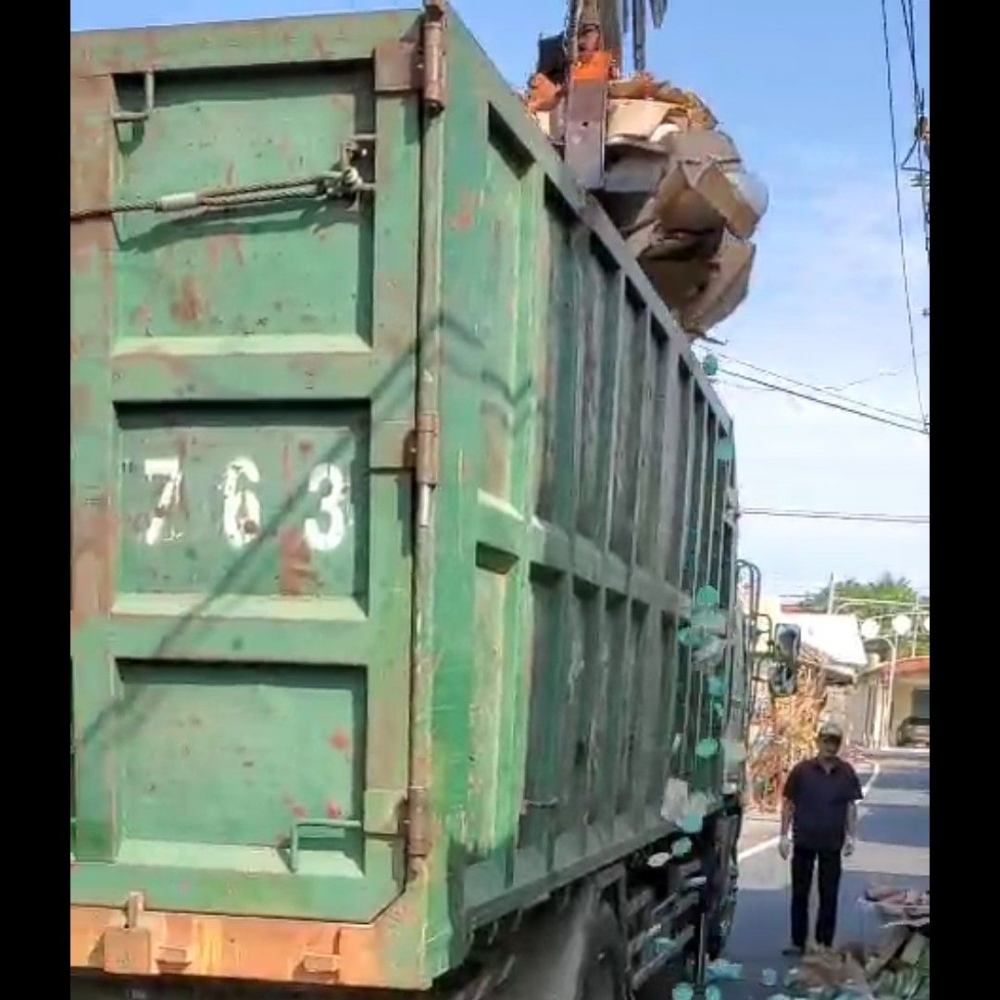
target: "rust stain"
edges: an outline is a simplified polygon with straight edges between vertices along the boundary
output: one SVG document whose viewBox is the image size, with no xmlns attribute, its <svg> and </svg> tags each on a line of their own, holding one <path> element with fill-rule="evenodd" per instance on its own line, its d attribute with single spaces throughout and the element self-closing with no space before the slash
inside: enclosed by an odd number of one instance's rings
<svg viewBox="0 0 1000 1000">
<path fill-rule="evenodd" d="M 171 307 L 171 314 L 177 322 L 187 324 L 197 323 L 203 316 L 205 309 L 204 299 L 193 276 L 188 275 L 181 281 L 180 294 Z"/>
<path fill-rule="evenodd" d="M 307 457 L 311 456 L 314 450 L 314 446 L 312 442 L 307 440 L 302 440 L 298 446 L 298 450 L 303 457 Z"/>
<path fill-rule="evenodd" d="M 102 617 L 110 611 L 113 599 L 113 573 L 115 544 L 119 529 L 117 514 L 107 496 L 101 495 L 74 504 L 71 515 L 72 531 L 71 584 L 72 591 L 71 624 L 75 630 L 93 619 Z"/>
<path fill-rule="evenodd" d="M 76 240 L 71 239 L 71 269 L 72 273 L 83 276 L 88 274 L 94 269 L 94 250 L 92 246 L 84 245 L 78 245 Z M 89 223 L 77 223 L 74 228 L 78 228 Z"/>
<path fill-rule="evenodd" d="M 284 483 L 289 487 L 292 483 L 292 478 L 291 457 L 287 443 L 282 446 L 282 470 Z"/>
<path fill-rule="evenodd" d="M 138 327 L 147 327 L 152 319 L 152 310 L 149 306 L 144 304 L 133 310 L 129 318 L 131 325 Z"/>
<path fill-rule="evenodd" d="M 146 911 L 166 942 L 216 942 L 219 946 L 192 948 L 194 959 L 188 966 L 170 972 L 191 982 L 203 977 L 282 984 L 309 981 L 347 987 L 376 988 L 378 997 L 388 996 L 381 988 L 424 990 L 425 984 L 416 960 L 399 962 L 400 934 L 417 925 L 421 914 L 413 893 L 406 893 L 370 924 L 342 924 L 320 921 L 175 912 Z M 122 927 L 122 908 L 70 906 L 70 968 L 103 969 L 104 960 L 102 944 L 107 929 Z M 308 952 L 340 956 L 336 970 L 329 973 L 307 972 L 301 960 Z M 155 976 L 163 971 L 155 962 L 149 973 Z"/>
<path fill-rule="evenodd" d="M 307 814 L 305 807 L 300 804 L 296 804 L 292 806 L 291 811 L 294 816 L 299 819 L 304 818 Z"/>
<path fill-rule="evenodd" d="M 90 389 L 84 385 L 73 385 L 71 389 L 71 425 L 78 426 L 88 422 L 91 414 L 92 395 Z"/>
<path fill-rule="evenodd" d="M 244 266 L 245 262 L 242 245 L 242 238 L 235 232 L 208 237 L 206 245 L 209 266 L 213 269 L 217 269 L 227 255 L 231 255 L 240 267 Z"/>
<path fill-rule="evenodd" d="M 470 229 L 475 221 L 476 206 L 476 198 L 471 192 L 463 192 L 458 210 L 449 221 L 450 228 L 459 231 L 466 231 Z"/>
<path fill-rule="evenodd" d="M 337 802 L 331 799 L 327 804 L 326 811 L 328 818 L 333 819 L 337 819 L 341 818 L 342 814 L 341 808 Z"/>
<path fill-rule="evenodd" d="M 345 752 L 349 750 L 351 746 L 351 741 L 347 733 L 341 729 L 337 729 L 329 739 L 330 746 L 339 751 Z"/>
<path fill-rule="evenodd" d="M 318 574 L 311 564 L 311 551 L 304 539 L 300 530 L 296 528 L 282 528 L 279 533 L 279 592 L 285 596 L 297 596 L 314 592 L 319 586 Z"/>
</svg>

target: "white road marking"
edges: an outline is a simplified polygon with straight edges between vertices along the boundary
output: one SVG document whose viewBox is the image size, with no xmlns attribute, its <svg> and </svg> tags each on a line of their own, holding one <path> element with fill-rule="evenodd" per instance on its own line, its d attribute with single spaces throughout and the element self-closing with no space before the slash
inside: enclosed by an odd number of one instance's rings
<svg viewBox="0 0 1000 1000">
<path fill-rule="evenodd" d="M 738 854 L 738 861 L 742 861 L 746 859 L 774 848 L 779 844 L 780 836 L 775 836 L 748 848 Z M 869 792 L 879 776 L 881 769 L 880 764 L 876 762 L 870 775 L 862 788 L 863 797 L 867 798 Z"/>
</svg>

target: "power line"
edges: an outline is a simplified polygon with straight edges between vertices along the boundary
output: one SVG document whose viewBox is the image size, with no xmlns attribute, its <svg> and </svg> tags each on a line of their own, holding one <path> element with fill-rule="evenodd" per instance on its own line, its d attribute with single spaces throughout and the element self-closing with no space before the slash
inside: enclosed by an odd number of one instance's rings
<svg viewBox="0 0 1000 1000">
<path fill-rule="evenodd" d="M 831 392 L 839 395 L 846 389 L 860 385 L 867 384 L 880 379 L 894 377 L 909 371 L 910 365 L 905 365 L 899 368 L 891 370 L 878 372 L 876 374 L 847 382 L 837 386 L 831 386 L 823 388 L 825 392 Z M 918 357 L 925 357 L 929 352 L 925 350 L 918 352 Z"/>
<path fill-rule="evenodd" d="M 910 290 L 899 178 L 900 164 L 897 142 L 892 67 L 886 0 L 880 0 L 889 113 L 896 215 L 902 275 L 912 363 L 918 407 L 922 420 L 926 426 L 927 420 L 922 397 L 916 351 L 915 332 Z"/>
<path fill-rule="evenodd" d="M 744 507 L 738 512 L 742 515 L 788 518 L 833 520 L 843 522 L 862 522 L 925 525 L 929 524 L 929 515 L 899 515 L 895 514 L 804 510 L 787 510 L 771 508 L 762 508 Z"/>
<path fill-rule="evenodd" d="M 906 37 L 912 87 L 915 129 L 914 142 L 902 164 L 902 169 L 913 171 L 908 165 L 912 156 L 916 153 L 915 181 L 920 193 L 924 234 L 925 248 L 929 261 L 929 213 L 929 168 L 924 167 L 924 132 L 927 121 L 925 114 L 925 95 L 919 81 L 919 73 L 917 65 L 915 19 L 912 0 L 900 0 L 904 31 Z"/>
<path fill-rule="evenodd" d="M 888 418 L 877 414 L 856 409 L 830 400 L 824 399 L 781 386 L 756 378 L 738 373 L 728 373 L 732 376 L 739 378 L 756 385 L 781 392 L 787 395 L 889 426 L 929 436 L 929 427 L 926 423 L 922 428 L 917 422 L 905 423 L 899 421 L 915 419 L 902 414 L 896 414 L 898 420 Z"/>
<path fill-rule="evenodd" d="M 718 351 L 718 357 L 728 360 L 762 374 L 770 376 L 814 393 L 818 393 L 831 396 L 839 402 L 852 406 L 862 407 L 875 413 L 879 413 L 895 419 L 903 419 L 912 420 L 919 425 L 922 419 L 916 417 L 910 417 L 905 414 L 875 406 L 856 399 L 844 396 L 838 391 L 821 387 L 786 376 L 782 374 L 722 353 Z M 737 372 L 727 372 L 737 377 L 745 377 Z"/>
</svg>

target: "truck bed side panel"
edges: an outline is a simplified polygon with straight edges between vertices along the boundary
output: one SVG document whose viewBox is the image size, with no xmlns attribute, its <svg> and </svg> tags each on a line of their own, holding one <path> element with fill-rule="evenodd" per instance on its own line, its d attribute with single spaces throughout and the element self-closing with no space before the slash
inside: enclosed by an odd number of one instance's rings
<svg viewBox="0 0 1000 1000">
<path fill-rule="evenodd" d="M 698 738 L 719 732 L 701 678 L 678 639 L 683 609 L 697 589 L 711 584 L 728 600 L 732 553 L 723 530 L 732 468 L 716 445 L 731 435 L 730 421 L 681 333 L 598 206 L 583 193 L 473 39 L 453 20 L 450 33 L 441 212 L 440 373 L 441 478 L 437 494 L 434 739 L 436 802 L 442 822 L 441 862 L 451 873 L 432 917 L 444 964 L 450 922 L 459 911 L 473 924 L 546 895 L 554 887 L 647 843 L 667 829 L 659 814 L 666 777 L 679 775 L 706 789 L 716 783 L 717 764 L 693 756 Z"/>
</svg>

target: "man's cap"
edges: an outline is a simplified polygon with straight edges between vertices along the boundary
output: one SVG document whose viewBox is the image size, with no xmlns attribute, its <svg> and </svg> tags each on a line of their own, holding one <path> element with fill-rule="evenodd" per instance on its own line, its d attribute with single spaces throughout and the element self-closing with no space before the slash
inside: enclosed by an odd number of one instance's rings
<svg viewBox="0 0 1000 1000">
<path fill-rule="evenodd" d="M 822 723 L 819 728 L 818 735 L 820 738 L 825 737 L 833 738 L 839 740 L 843 740 L 843 730 L 835 721 L 829 720 Z"/>
</svg>

